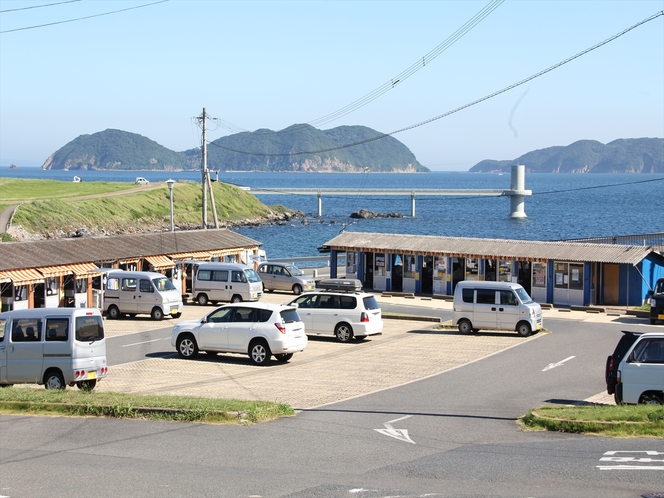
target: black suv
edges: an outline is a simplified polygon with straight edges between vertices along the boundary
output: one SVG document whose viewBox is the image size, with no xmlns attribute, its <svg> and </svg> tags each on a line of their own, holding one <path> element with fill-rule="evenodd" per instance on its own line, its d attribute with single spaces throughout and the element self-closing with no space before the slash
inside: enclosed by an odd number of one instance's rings
<svg viewBox="0 0 664 498">
<path fill-rule="evenodd" d="M 664 278 L 660 278 L 657 282 L 653 291 L 650 298 L 651 309 L 650 310 L 650 324 L 653 325 L 655 324 L 657 320 L 664 320 Z"/>
<path fill-rule="evenodd" d="M 605 372 L 605 377 L 607 388 L 607 394 L 615 394 L 615 387 L 617 383 L 617 371 L 621 361 L 626 353 L 642 333 L 638 332 L 622 331 L 623 335 L 619 341 L 615 349 L 613 354 L 607 357 Z"/>
</svg>

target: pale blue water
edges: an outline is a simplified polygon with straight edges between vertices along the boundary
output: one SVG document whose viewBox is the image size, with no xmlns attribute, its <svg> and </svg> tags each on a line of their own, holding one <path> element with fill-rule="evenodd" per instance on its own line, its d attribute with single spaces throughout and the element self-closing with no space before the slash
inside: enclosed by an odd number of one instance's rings
<svg viewBox="0 0 664 498">
<path fill-rule="evenodd" d="M 292 257 L 316 255 L 318 247 L 338 234 L 347 222 L 346 231 L 353 231 L 532 240 L 554 240 L 660 232 L 664 231 L 664 175 L 633 174 L 526 174 L 526 188 L 534 192 L 525 202 L 526 219 L 514 220 L 509 218 L 510 198 L 453 197 L 422 197 L 416 199 L 416 218 L 410 218 L 410 196 L 374 197 L 362 196 L 323 196 L 323 218 L 316 218 L 317 197 L 309 195 L 258 195 L 259 199 L 267 205 L 281 204 L 307 213 L 307 226 L 299 220 L 284 226 L 273 225 L 256 228 L 241 228 L 236 231 L 263 243 L 269 257 Z M 219 173 L 219 180 L 235 184 L 257 188 L 283 187 L 318 188 L 343 187 L 361 189 L 388 188 L 509 189 L 510 175 L 440 172 L 425 174 L 314 174 L 288 173 Z M 76 174 L 84 181 L 133 181 L 136 176 L 143 176 L 152 182 L 183 179 L 200 182 L 200 172 L 164 172 L 54 171 L 31 168 L 12 169 L 0 167 L 0 177 L 35 178 L 71 181 Z M 400 211 L 407 217 L 394 219 L 351 220 L 349 214 L 363 208 L 378 212 Z"/>
</svg>

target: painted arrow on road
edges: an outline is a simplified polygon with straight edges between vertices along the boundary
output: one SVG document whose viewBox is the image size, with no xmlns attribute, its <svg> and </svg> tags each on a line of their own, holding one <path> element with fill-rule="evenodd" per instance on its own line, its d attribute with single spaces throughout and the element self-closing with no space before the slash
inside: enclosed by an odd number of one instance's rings
<svg viewBox="0 0 664 498">
<path fill-rule="evenodd" d="M 556 363 L 551 363 L 541 370 L 544 371 L 550 370 L 559 366 L 561 366 L 566 362 L 574 358 L 575 358 L 575 356 L 571 356 L 567 358 Z"/>
<path fill-rule="evenodd" d="M 408 431 L 404 429 L 394 429 L 392 424 L 397 422 L 412 417 L 409 415 L 384 423 L 385 429 L 373 429 L 382 434 L 392 437 L 401 441 L 416 444 L 408 435 Z"/>
</svg>

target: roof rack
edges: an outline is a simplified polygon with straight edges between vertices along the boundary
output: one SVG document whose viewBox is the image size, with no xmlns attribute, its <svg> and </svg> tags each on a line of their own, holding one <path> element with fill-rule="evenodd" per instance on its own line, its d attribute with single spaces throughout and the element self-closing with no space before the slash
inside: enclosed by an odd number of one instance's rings
<svg viewBox="0 0 664 498">
<path fill-rule="evenodd" d="M 357 279 L 325 279 L 317 282 L 317 288 L 323 290 L 331 291 L 350 292 L 362 292 L 362 282 Z"/>
</svg>

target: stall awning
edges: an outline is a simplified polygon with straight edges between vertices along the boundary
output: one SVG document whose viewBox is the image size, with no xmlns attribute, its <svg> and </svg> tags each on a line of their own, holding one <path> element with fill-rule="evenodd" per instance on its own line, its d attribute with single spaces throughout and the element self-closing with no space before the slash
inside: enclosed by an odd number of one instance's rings
<svg viewBox="0 0 664 498">
<path fill-rule="evenodd" d="M 49 278 L 61 276 L 68 275 L 72 274 L 72 271 L 69 266 L 52 266 L 50 267 L 41 267 L 37 269 L 44 277 L 49 277 Z"/>
<path fill-rule="evenodd" d="M 208 252 L 202 251 L 192 252 L 174 254 L 170 254 L 169 257 L 174 260 L 196 260 L 207 261 L 211 259 L 212 255 Z"/>
<path fill-rule="evenodd" d="M 34 269 L 22 269 L 20 270 L 6 270 L 0 272 L 0 280 L 4 279 L 8 279 L 15 285 L 24 285 L 38 283 L 44 283 L 45 277 L 41 273 Z"/>
<path fill-rule="evenodd" d="M 97 274 L 99 269 L 94 263 L 80 263 L 74 264 L 67 265 L 77 277 L 83 277 L 87 276 L 91 274 Z"/>
<path fill-rule="evenodd" d="M 172 269 L 174 266 L 174 262 L 169 258 L 165 256 L 161 255 L 155 256 L 146 256 L 145 259 L 150 264 L 157 270 L 163 270 Z"/>
</svg>

